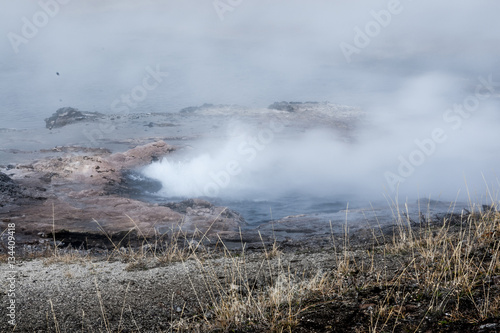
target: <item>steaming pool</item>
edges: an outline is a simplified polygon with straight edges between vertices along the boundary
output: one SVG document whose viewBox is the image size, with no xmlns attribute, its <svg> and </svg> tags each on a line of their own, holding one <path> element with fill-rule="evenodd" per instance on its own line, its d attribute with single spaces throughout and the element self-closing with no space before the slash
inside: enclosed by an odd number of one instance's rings
<svg viewBox="0 0 500 333">
<path fill-rule="evenodd" d="M 346 226 L 351 233 L 361 228 L 389 227 L 407 213 L 414 224 L 452 213 L 459 214 L 470 205 L 462 197 L 458 199 L 453 196 L 454 188 L 464 181 L 462 172 L 442 169 L 441 155 L 431 158 L 404 184 L 410 194 L 382 193 L 384 172 L 397 166 L 397 146 L 382 146 L 390 140 L 383 137 L 379 143 L 377 135 L 369 130 L 354 143 L 336 135 L 336 130 L 316 130 L 317 122 L 324 122 L 324 113 L 318 112 L 312 115 L 309 109 L 303 118 L 301 113 L 281 113 L 264 109 L 246 109 L 214 106 L 189 113 L 130 114 L 119 119 L 112 115 L 102 117 L 102 122 L 112 121 L 117 128 L 97 144 L 112 151 L 125 151 L 143 142 L 162 140 L 176 147 L 176 151 L 165 158 L 140 169 L 125 174 L 125 195 L 138 200 L 162 205 L 194 198 L 203 199 L 216 206 L 226 207 L 242 216 L 246 223 L 243 229 L 261 231 L 263 235 L 295 238 L 344 232 Z M 85 133 L 99 128 L 97 124 L 80 123 L 49 131 L 43 128 L 0 131 L 1 143 L 0 156 L 4 163 L 28 163 L 34 159 L 50 156 L 46 151 L 63 143 L 84 147 L 92 145 Z M 278 117 L 296 116 L 295 120 L 273 135 L 260 136 L 262 125 L 267 126 L 270 119 Z M 420 185 L 430 184 L 435 193 L 428 195 L 424 186 L 419 193 Z M 451 194 L 440 196 L 439 191 L 448 188 Z M 487 202 L 479 193 L 476 203 Z M 425 172 L 432 172 L 434 178 L 429 178 Z"/>
<path fill-rule="evenodd" d="M 182 201 L 194 198 L 204 199 L 217 206 L 223 206 L 240 214 L 245 220 L 247 224 L 241 230 L 261 230 L 268 233 L 273 232 L 277 237 L 298 238 L 306 236 L 345 232 L 346 226 L 350 233 L 363 228 L 379 228 L 386 227 L 396 224 L 398 215 L 406 221 L 406 214 L 410 217 L 411 223 L 420 223 L 452 213 L 460 213 L 467 204 L 463 202 L 450 203 L 446 201 L 433 200 L 423 198 L 418 200 L 399 203 L 384 201 L 368 201 L 364 198 L 351 195 L 314 197 L 301 192 L 289 193 L 266 198 L 262 192 L 247 193 L 245 195 L 209 197 L 205 196 L 179 196 L 169 195 L 169 191 L 163 187 L 162 181 L 146 177 L 147 172 L 129 172 L 125 178 L 129 190 L 128 194 L 132 198 L 158 204 L 163 204 Z"/>
</svg>

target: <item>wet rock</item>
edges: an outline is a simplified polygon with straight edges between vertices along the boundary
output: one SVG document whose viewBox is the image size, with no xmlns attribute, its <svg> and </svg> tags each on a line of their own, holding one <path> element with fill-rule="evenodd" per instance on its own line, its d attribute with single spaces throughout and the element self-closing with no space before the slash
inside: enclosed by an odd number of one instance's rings
<svg viewBox="0 0 500 333">
<path fill-rule="evenodd" d="M 364 114 L 359 108 L 351 106 L 335 104 L 327 102 L 281 102 L 275 102 L 267 108 L 271 110 L 286 111 L 292 113 L 302 113 L 306 112 L 311 116 L 326 115 L 333 116 L 340 119 L 345 118 L 355 118 L 363 116 Z"/>
<path fill-rule="evenodd" d="M 163 206 L 168 207 L 174 211 L 181 213 L 187 213 L 189 208 L 189 210 L 193 211 L 191 210 L 202 209 L 209 209 L 213 207 L 213 206 L 210 202 L 200 199 L 190 199 L 179 202 L 172 202 L 164 204 L 163 205 Z"/>
<path fill-rule="evenodd" d="M 73 232 L 63 229 L 55 232 L 51 232 L 46 235 L 47 238 L 54 239 L 59 242 L 77 249 L 99 248 L 100 249 L 116 249 L 122 246 L 140 247 L 144 242 L 144 238 L 135 231 L 137 230 L 116 232 L 110 234 L 87 232 Z"/>
<path fill-rule="evenodd" d="M 46 198 L 43 194 L 43 189 L 38 188 L 34 187 L 25 186 L 16 181 L 15 181 L 5 174 L 0 172 L 0 207 L 4 207 L 9 205 L 18 204 L 28 204 L 33 201 L 45 200 Z"/>
<path fill-rule="evenodd" d="M 146 177 L 139 173 L 139 172 L 128 170 L 123 172 L 121 181 L 118 187 L 114 189 L 112 189 L 113 193 L 126 197 L 140 198 L 144 196 L 144 192 L 149 193 L 156 193 L 162 189 L 162 184 L 160 181 Z"/>
<path fill-rule="evenodd" d="M 63 127 L 64 126 L 78 122 L 87 121 L 94 121 L 105 115 L 95 112 L 86 112 L 70 107 L 59 108 L 51 117 L 45 119 L 46 124 L 46 128 L 50 129 Z"/>
<path fill-rule="evenodd" d="M 110 163 L 114 164 L 117 169 L 130 169 L 138 166 L 145 165 L 158 160 L 162 157 L 174 151 L 175 147 L 169 145 L 163 141 L 158 141 L 153 143 L 148 144 L 131 149 L 124 153 L 116 153 L 111 155 L 108 160 Z"/>
<path fill-rule="evenodd" d="M 143 125 L 151 128 L 154 127 L 173 127 L 180 126 L 172 123 L 158 123 L 150 122 L 146 125 Z"/>
<path fill-rule="evenodd" d="M 301 130 L 309 128 L 315 128 L 334 129 L 340 132 L 344 142 L 352 142 L 354 138 L 353 135 L 356 128 L 366 120 L 366 114 L 359 107 L 335 104 L 327 102 L 276 102 L 268 107 L 268 111 L 275 114 L 279 118 L 286 119 L 287 126 L 291 126 Z"/>
<path fill-rule="evenodd" d="M 194 106 L 185 108 L 180 110 L 180 114 L 186 116 L 229 116 L 237 114 L 242 115 L 246 114 L 250 110 L 247 108 L 239 105 L 235 105 L 217 104 L 219 105 L 209 104 L 206 103 L 200 106 Z"/>
<path fill-rule="evenodd" d="M 282 111 L 294 112 L 302 109 L 308 104 L 318 104 L 318 102 L 308 102 L 304 103 L 300 102 L 288 102 L 282 101 L 284 102 L 276 102 L 269 106 L 268 109 L 270 109 Z"/>
<path fill-rule="evenodd" d="M 143 237 L 151 237 L 181 228 L 187 232 L 226 233 L 234 232 L 244 221 L 237 213 L 227 210 L 223 207 L 216 207 L 207 202 L 194 200 L 176 211 L 168 207 L 132 199 L 124 196 L 120 189 L 130 185 L 124 180 L 133 175 L 133 169 L 150 163 L 161 158 L 175 149 L 161 140 L 134 148 L 124 152 L 107 155 L 82 155 L 68 154 L 58 157 L 46 158 L 28 165 L 17 165 L 13 178 L 0 173 L 0 198 L 3 205 L 6 201 L 13 205 L 0 209 L 0 220 L 10 219 L 31 234 L 36 235 L 39 231 L 48 234 L 53 231 L 59 232 L 58 237 L 66 244 L 77 245 L 83 238 L 74 233 L 106 235 L 136 231 Z M 47 190 L 43 201 L 33 202 L 40 186 Z M 91 246 L 102 246 L 102 236 L 84 244 Z M 31 205 L 21 205 L 23 197 L 29 198 Z M 159 189 L 160 184 L 152 183 L 151 186 Z"/>
<path fill-rule="evenodd" d="M 175 203 L 168 203 L 161 205 L 169 208 L 173 211 L 180 213 L 184 215 L 184 220 L 183 222 L 188 230 L 194 231 L 193 227 L 202 231 L 202 232 L 206 232 L 211 229 L 219 231 L 230 231 L 235 230 L 240 226 L 246 225 L 245 219 L 237 212 L 227 208 L 228 207 L 218 207 L 205 200 L 199 199 L 190 199 Z M 209 220 L 209 224 L 205 223 Z"/>
<path fill-rule="evenodd" d="M 47 158 L 36 162 L 29 166 L 33 173 L 32 178 L 42 179 L 46 183 L 58 180 L 58 183 L 78 182 L 80 184 L 105 185 L 111 185 L 120 184 L 122 177 L 122 171 L 145 165 L 157 160 L 175 150 L 176 149 L 163 141 L 159 141 L 134 148 L 122 153 L 117 153 L 109 155 L 79 155 L 69 154 L 56 158 Z"/>
<path fill-rule="evenodd" d="M 5 174 L 4 173 L 0 173 L 0 188 L 2 188 L 1 186 L 5 184 L 6 185 L 11 184 L 13 182 L 11 178 Z"/>
<path fill-rule="evenodd" d="M 206 103 L 200 106 L 193 106 L 184 108 L 180 110 L 180 113 L 191 113 L 197 111 L 206 109 L 214 107 L 214 106 L 215 105 Z"/>
<path fill-rule="evenodd" d="M 108 155 L 112 153 L 109 149 L 103 148 L 84 147 L 76 146 L 58 146 L 51 149 L 40 149 L 41 154 L 42 153 L 82 153 L 98 155 Z"/>
<path fill-rule="evenodd" d="M 53 177 L 58 176 L 58 174 L 53 172 L 49 172 L 43 175 L 43 176 L 39 178 L 42 182 L 47 183 L 51 183 Z"/>
</svg>

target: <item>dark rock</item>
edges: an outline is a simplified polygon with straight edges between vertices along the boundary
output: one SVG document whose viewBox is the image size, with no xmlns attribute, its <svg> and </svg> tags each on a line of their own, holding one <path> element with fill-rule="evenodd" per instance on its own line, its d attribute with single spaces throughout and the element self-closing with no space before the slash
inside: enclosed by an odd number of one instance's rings
<svg viewBox="0 0 500 333">
<path fill-rule="evenodd" d="M 122 178 L 120 183 L 116 186 L 108 189 L 108 193 L 113 194 L 119 194 L 125 197 L 140 197 L 145 193 L 156 193 L 162 189 L 162 183 L 159 181 L 149 178 L 148 178 L 137 172 L 132 170 L 128 170 L 122 173 Z M 99 166 L 95 167 L 99 169 Z"/>
<path fill-rule="evenodd" d="M 40 189 L 33 187 L 33 188 L 22 186 L 5 174 L 0 172 L 0 208 L 10 204 L 26 204 L 34 200 L 37 201 L 46 199 L 46 197 L 42 195 Z"/>
<path fill-rule="evenodd" d="M 53 233 L 49 233 L 46 237 L 50 239 L 54 239 L 59 242 L 67 246 L 70 246 L 77 249 L 79 248 L 86 249 L 90 248 L 113 249 L 124 246 L 131 247 L 138 247 L 144 242 L 144 238 L 138 236 L 137 231 L 134 230 L 130 231 L 125 231 L 114 233 L 110 235 L 84 232 L 73 232 L 63 229 Z"/>
<path fill-rule="evenodd" d="M 189 224 L 202 226 L 201 221 L 212 221 L 209 230 L 212 226 L 217 230 L 221 231 L 228 230 L 233 230 L 238 227 L 246 224 L 245 219 L 237 212 L 225 207 L 215 206 L 206 200 L 198 199 L 189 199 L 179 202 L 175 202 L 163 204 L 160 206 L 168 207 L 173 211 L 184 215 L 184 223 Z"/>
<path fill-rule="evenodd" d="M 483 212 L 488 213 L 493 213 L 498 212 L 497 206 L 494 204 L 490 204 L 492 205 L 482 205 L 482 208 Z"/>
<path fill-rule="evenodd" d="M 50 118 L 45 119 L 46 124 L 46 128 L 50 129 L 55 128 L 59 128 L 71 124 L 78 122 L 87 121 L 94 121 L 104 115 L 96 112 L 84 112 L 74 108 L 70 107 L 59 108 Z"/>
<path fill-rule="evenodd" d="M 152 128 L 153 127 L 173 127 L 178 126 L 178 125 L 171 123 L 157 123 L 149 122 L 148 124 L 144 125 L 144 126 Z"/>
<path fill-rule="evenodd" d="M 4 206 L 13 202 L 22 192 L 20 186 L 14 183 L 14 182 L 10 177 L 3 173 L 0 173 L 0 207 L 4 207 Z"/>
<path fill-rule="evenodd" d="M 3 185 L 6 184 L 13 183 L 12 179 L 8 176 L 5 174 L 0 172 L 0 192 L 1 190 Z"/>
<path fill-rule="evenodd" d="M 215 107 L 213 106 L 215 105 L 206 103 L 200 106 L 197 106 L 187 107 L 180 110 L 180 113 L 191 113 L 196 111 L 205 109 Z"/>
<path fill-rule="evenodd" d="M 58 175 L 57 173 L 49 172 L 40 177 L 40 180 L 45 183 L 51 183 L 53 177 L 57 176 Z"/>
<path fill-rule="evenodd" d="M 171 209 L 176 212 L 185 214 L 188 210 L 188 208 L 191 209 L 195 209 L 212 208 L 213 206 L 210 202 L 200 199 L 190 199 L 179 202 L 172 202 L 161 205 Z"/>
<path fill-rule="evenodd" d="M 137 184 L 148 186 L 152 192 L 161 189 L 161 184 L 155 181 L 140 178 L 134 169 L 148 164 L 176 149 L 162 141 L 157 141 L 122 152 L 118 152 L 110 155 L 80 155 L 72 154 L 39 160 L 30 165 L 17 165 L 14 180 L 2 173 L 0 192 L 0 220 L 15 218 L 17 223 L 26 227 L 26 233 L 34 234 L 41 232 L 65 231 L 57 235 L 58 241 L 75 246 L 86 246 L 107 247 L 101 236 L 91 241 L 81 241 L 89 234 L 105 234 L 109 235 L 137 230 L 143 238 L 171 232 L 182 228 L 183 232 L 195 234 L 201 231 L 207 235 L 218 233 L 233 236 L 244 221 L 238 214 L 230 211 L 223 207 L 216 207 L 207 202 L 196 200 L 184 206 L 185 214 L 178 213 L 167 207 L 138 200 L 131 198 Z"/>
<path fill-rule="evenodd" d="M 110 149 L 104 148 L 85 147 L 75 146 L 58 146 L 51 149 L 40 149 L 41 154 L 42 153 L 85 153 L 97 155 L 110 155 L 111 153 Z"/>
<path fill-rule="evenodd" d="M 304 108 L 306 106 L 316 105 L 320 103 L 316 102 L 304 102 L 306 103 L 300 102 L 289 102 L 284 101 L 280 102 L 276 102 L 270 105 L 268 108 L 269 109 L 277 110 L 282 111 L 295 112 L 299 110 Z"/>
<path fill-rule="evenodd" d="M 284 102 L 276 102 L 269 106 L 268 109 L 270 109 L 282 111 L 294 112 L 296 110 L 296 106 L 302 103 L 298 102 L 288 102 L 282 101 Z"/>
</svg>

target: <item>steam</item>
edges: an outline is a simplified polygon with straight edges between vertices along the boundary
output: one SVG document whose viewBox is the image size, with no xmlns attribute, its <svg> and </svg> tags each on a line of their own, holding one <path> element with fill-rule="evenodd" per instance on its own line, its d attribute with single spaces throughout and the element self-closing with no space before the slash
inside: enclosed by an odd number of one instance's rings
<svg viewBox="0 0 500 333">
<path fill-rule="evenodd" d="M 344 143 L 333 130 L 309 130 L 303 133 L 293 133 L 277 132 L 269 141 L 249 145 L 263 129 L 239 124 L 235 132 L 244 134 L 237 136 L 228 135 L 225 141 L 207 142 L 179 158 L 173 157 L 154 164 L 143 171 L 148 176 L 159 180 L 164 184 L 162 195 L 187 197 L 196 196 L 270 199 L 291 194 L 314 197 L 349 198 L 356 200 L 381 200 L 383 196 L 408 198 L 427 197 L 444 200 L 468 200 L 470 195 L 479 201 L 487 199 L 487 190 L 498 188 L 498 165 L 500 157 L 494 152 L 497 146 L 495 128 L 499 119 L 495 87 L 486 84 L 488 77 L 477 79 L 474 89 L 465 89 L 457 84 L 452 76 L 434 72 L 410 79 L 399 90 L 387 95 L 387 100 L 367 110 L 368 118 L 358 131 L 355 143 Z M 475 108 L 468 112 L 465 104 L 475 97 L 476 90 L 484 97 Z M 453 113 L 454 108 L 459 104 L 463 106 L 463 115 Z M 227 124 L 228 131 L 234 128 L 235 124 Z M 459 127 L 457 119 L 462 116 Z M 453 114 L 455 118 L 444 117 Z"/>
<path fill-rule="evenodd" d="M 388 172 L 400 177 L 400 156 L 407 160 L 418 147 L 415 141 L 427 143 L 435 129 L 441 129 L 446 140 L 435 145 L 430 154 L 396 186 L 400 195 L 426 195 L 454 197 L 458 191 L 466 193 L 464 177 L 470 190 L 484 193 L 485 179 L 490 188 L 498 185 L 498 141 L 500 73 L 499 13 L 500 3 L 483 0 L 458 4 L 452 1 L 399 1 L 401 11 L 362 48 L 347 61 L 339 46 L 343 43 L 354 44 L 357 28 L 366 33 L 366 25 L 375 19 L 372 13 L 387 10 L 391 1 L 244 1 L 221 20 L 210 1 L 70 1 L 41 29 L 15 52 L 8 38 L 0 40 L 2 79 L 0 83 L 0 115 L 3 127 L 37 127 L 60 106 L 74 106 L 83 110 L 112 113 L 110 104 L 142 81 L 147 66 L 158 66 L 170 75 L 133 112 L 176 112 L 183 107 L 208 103 L 238 104 L 253 107 L 264 107 L 276 101 L 326 101 L 363 107 L 369 116 L 367 127 L 358 130 L 356 144 L 343 144 L 333 133 L 312 130 L 289 139 L 279 134 L 249 162 L 248 155 L 238 153 L 238 147 L 245 138 L 230 136 L 222 142 L 205 142 L 184 156 L 176 156 L 147 168 L 144 173 L 163 181 L 165 195 L 206 195 L 204 187 L 214 181 L 210 174 L 227 171 L 227 162 L 238 161 L 240 169 L 225 186 L 219 186 L 217 195 L 277 196 L 287 192 L 328 195 L 352 193 L 374 197 L 386 192 L 393 193 L 386 178 Z M 4 3 L 0 18 L 0 35 L 21 34 L 24 16 L 30 21 L 41 8 L 38 2 L 11 1 Z M 487 80 L 491 74 L 494 90 L 466 118 L 450 112 L 447 122 L 443 117 L 446 111 L 474 94 L 481 77 Z M 250 134 L 260 129 L 246 128 Z"/>
</svg>

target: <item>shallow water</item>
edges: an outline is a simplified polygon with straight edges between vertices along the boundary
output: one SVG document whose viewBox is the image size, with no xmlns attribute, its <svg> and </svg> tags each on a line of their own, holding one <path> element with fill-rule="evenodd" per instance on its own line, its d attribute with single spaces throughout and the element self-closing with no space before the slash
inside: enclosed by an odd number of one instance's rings
<svg viewBox="0 0 500 333">
<path fill-rule="evenodd" d="M 298 238 L 314 235 L 325 235 L 331 232 L 338 233 L 344 233 L 346 229 L 351 233 L 362 228 L 371 228 L 376 229 L 402 223 L 407 226 L 409 222 L 413 225 L 422 224 L 453 213 L 458 214 L 462 213 L 464 208 L 470 209 L 466 202 L 452 202 L 433 200 L 422 198 L 416 201 L 396 203 L 392 202 L 371 202 L 358 198 L 352 197 L 348 200 L 344 198 L 309 197 L 299 193 L 295 193 L 271 199 L 236 199 L 216 197 L 199 197 L 219 206 L 224 206 L 241 214 L 247 224 L 241 230 L 261 230 L 263 234 L 268 236 L 273 235 L 288 238 Z M 190 197 L 179 197 L 165 196 L 160 183 L 145 177 L 139 173 L 133 172 L 127 175 L 128 195 L 136 199 L 154 203 L 162 204 L 190 199 Z"/>
<path fill-rule="evenodd" d="M 205 175 L 195 187 L 202 187 L 211 171 L 220 172 L 220 163 L 224 164 L 236 156 L 231 153 L 224 153 L 227 134 L 222 123 L 226 116 L 202 116 L 188 117 L 178 114 L 153 115 L 135 114 L 118 122 L 116 130 L 97 143 L 114 151 L 123 151 L 136 145 L 134 139 L 143 138 L 158 138 L 183 147 L 163 163 L 175 168 L 160 169 L 160 178 L 165 179 L 164 175 L 170 175 L 173 181 L 169 186 L 181 186 L 174 191 L 158 181 L 151 180 L 144 176 L 145 169 L 136 170 L 126 175 L 130 189 L 127 194 L 134 198 L 155 203 L 164 203 L 196 197 L 201 197 L 219 206 L 225 206 L 241 214 L 247 223 L 246 230 L 261 229 L 264 235 L 273 232 L 285 237 L 301 237 L 305 235 L 325 234 L 332 230 L 341 233 L 346 226 L 351 230 L 366 227 L 386 226 L 396 223 L 398 215 L 395 204 L 385 201 L 382 195 L 363 197 L 361 192 L 347 192 L 353 183 L 347 183 L 348 187 L 339 187 L 338 182 L 342 177 L 332 177 L 341 170 L 337 161 L 333 168 L 315 170 L 316 165 L 305 163 L 303 167 L 311 166 L 313 170 L 276 167 L 276 153 L 281 150 L 278 139 L 276 149 L 260 155 L 263 159 L 244 166 L 246 170 L 233 178 L 228 186 L 221 188 L 221 195 L 205 196 L 196 193 L 182 196 L 182 189 L 190 184 L 195 173 L 200 172 Z M 41 153 L 39 149 L 48 149 L 60 145 L 71 145 L 92 146 L 84 134 L 86 130 L 99 127 L 93 123 L 83 123 L 68 126 L 50 131 L 44 128 L 4 131 L 0 133 L 5 139 L 0 142 L 0 165 L 28 161 L 52 155 L 50 153 Z M 412 221 L 419 222 L 424 217 L 429 218 L 449 212 L 459 213 L 468 206 L 465 202 L 452 206 L 447 200 L 435 201 L 402 198 L 399 207 L 401 212 L 408 212 Z M 205 154 L 204 146 L 206 140 L 211 142 L 207 151 L 213 159 L 193 166 L 197 168 L 186 169 L 182 163 L 190 163 L 191 158 Z M 291 128 L 281 134 L 288 140 L 297 135 L 296 129 Z M 179 126 L 159 127 L 148 127 L 149 122 L 160 123 L 172 123 Z M 284 164 L 290 166 L 297 160 L 293 159 Z M 205 140 L 200 140 L 195 137 L 201 133 Z M 214 132 L 214 124 L 220 126 Z M 322 141 L 322 147 L 330 147 Z M 320 148 L 317 154 L 324 154 Z M 272 224 L 278 221 L 280 226 Z"/>
</svg>

